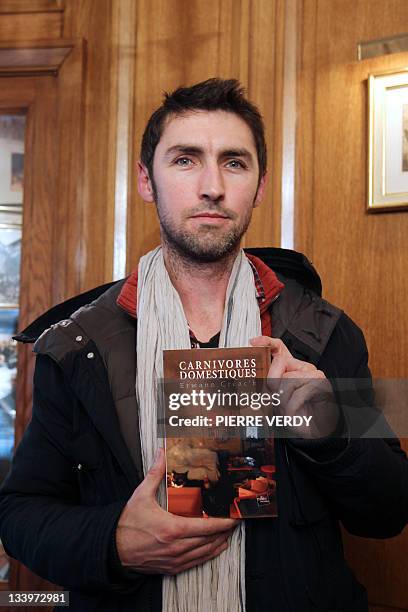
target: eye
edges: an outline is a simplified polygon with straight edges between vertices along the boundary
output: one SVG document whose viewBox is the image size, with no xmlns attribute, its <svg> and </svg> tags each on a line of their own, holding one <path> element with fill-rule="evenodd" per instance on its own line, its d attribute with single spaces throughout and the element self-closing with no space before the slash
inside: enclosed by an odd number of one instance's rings
<svg viewBox="0 0 408 612">
<path fill-rule="evenodd" d="M 181 157 L 175 160 L 175 164 L 182 167 L 185 167 L 189 166 L 192 162 L 193 161 L 189 158 L 185 157 Z"/>
<path fill-rule="evenodd" d="M 235 159 L 228 161 L 227 166 L 228 166 L 234 169 L 245 168 L 246 168 L 245 164 L 242 161 Z"/>
</svg>

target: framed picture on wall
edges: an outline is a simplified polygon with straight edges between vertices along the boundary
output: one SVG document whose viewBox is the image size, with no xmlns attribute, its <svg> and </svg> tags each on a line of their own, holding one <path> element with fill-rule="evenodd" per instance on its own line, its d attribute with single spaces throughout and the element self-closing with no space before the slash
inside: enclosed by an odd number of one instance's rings
<svg viewBox="0 0 408 612">
<path fill-rule="evenodd" d="M 371 74 L 368 79 L 369 89 L 369 144 L 368 177 L 368 212 L 387 211 L 408 209 L 408 69 L 402 69 L 397 71 Z"/>
</svg>

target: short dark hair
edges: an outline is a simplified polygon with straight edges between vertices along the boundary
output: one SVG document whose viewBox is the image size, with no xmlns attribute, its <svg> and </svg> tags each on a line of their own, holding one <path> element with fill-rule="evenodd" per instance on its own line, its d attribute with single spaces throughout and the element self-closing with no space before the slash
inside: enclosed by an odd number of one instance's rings
<svg viewBox="0 0 408 612">
<path fill-rule="evenodd" d="M 227 79 L 211 78 L 205 81 L 196 84 L 190 87 L 181 87 L 170 93 L 165 92 L 163 103 L 151 116 L 144 131 L 141 147 L 141 160 L 148 170 L 150 178 L 153 182 L 153 160 L 156 147 L 162 135 L 165 124 L 168 117 L 181 115 L 189 111 L 202 110 L 213 111 L 222 110 L 236 114 L 244 120 L 251 130 L 255 142 L 259 169 L 259 181 L 266 174 L 267 154 L 262 116 L 256 106 L 244 97 L 244 90 L 237 79 Z"/>
</svg>

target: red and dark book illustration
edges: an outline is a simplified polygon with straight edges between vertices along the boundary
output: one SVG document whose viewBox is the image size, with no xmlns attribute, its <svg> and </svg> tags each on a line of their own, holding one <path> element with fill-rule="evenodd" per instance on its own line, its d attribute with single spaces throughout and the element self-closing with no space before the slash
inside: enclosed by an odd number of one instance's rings
<svg viewBox="0 0 408 612">
<path fill-rule="evenodd" d="M 270 363 L 270 350 L 265 347 L 167 350 L 163 352 L 164 373 L 165 437 L 167 469 L 167 490 L 168 512 L 189 517 L 207 516 L 240 518 L 277 517 L 275 454 L 273 436 L 264 436 L 265 429 L 252 426 L 251 418 L 257 413 L 248 404 L 266 377 Z M 238 414 L 241 418 L 241 426 L 236 428 L 225 425 L 224 421 L 236 419 Z M 245 395 L 248 403 L 243 407 L 233 402 L 236 397 L 238 404 Z M 242 422 L 251 424 L 242 426 Z"/>
</svg>

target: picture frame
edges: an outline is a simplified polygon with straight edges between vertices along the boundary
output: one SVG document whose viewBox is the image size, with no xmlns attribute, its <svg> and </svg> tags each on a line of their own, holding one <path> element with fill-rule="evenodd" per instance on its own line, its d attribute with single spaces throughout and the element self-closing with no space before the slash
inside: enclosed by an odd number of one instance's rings
<svg viewBox="0 0 408 612">
<path fill-rule="evenodd" d="M 398 70 L 370 74 L 368 78 L 368 116 L 369 120 L 368 133 L 369 138 L 368 149 L 368 199 L 367 208 L 368 212 L 383 212 L 403 210 L 408 210 L 408 68 L 402 68 Z"/>
</svg>

